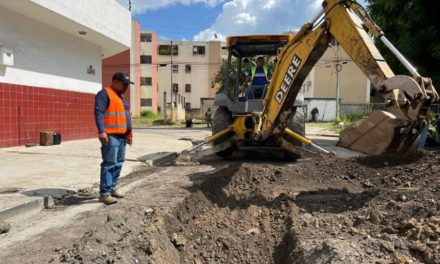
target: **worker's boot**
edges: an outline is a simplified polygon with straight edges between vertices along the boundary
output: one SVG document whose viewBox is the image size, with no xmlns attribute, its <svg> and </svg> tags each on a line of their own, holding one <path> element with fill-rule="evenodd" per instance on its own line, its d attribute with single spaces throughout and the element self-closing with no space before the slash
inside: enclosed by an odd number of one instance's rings
<svg viewBox="0 0 440 264">
<path fill-rule="evenodd" d="M 101 202 L 108 205 L 117 203 L 117 200 L 116 200 L 109 195 L 100 195 L 99 200 L 99 202 Z"/>
<path fill-rule="evenodd" d="M 125 196 L 125 194 L 123 194 L 119 191 L 117 190 L 119 189 L 116 189 L 111 192 L 111 196 L 115 197 L 116 198 L 124 198 Z"/>
</svg>

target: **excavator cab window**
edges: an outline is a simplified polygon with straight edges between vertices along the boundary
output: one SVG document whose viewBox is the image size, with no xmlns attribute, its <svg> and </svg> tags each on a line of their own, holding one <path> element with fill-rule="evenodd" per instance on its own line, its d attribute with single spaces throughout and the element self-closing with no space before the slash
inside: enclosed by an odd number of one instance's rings
<svg viewBox="0 0 440 264">
<path fill-rule="evenodd" d="M 255 62 L 260 55 L 266 58 L 266 65 L 270 58 L 277 55 L 279 49 L 288 43 L 291 39 L 293 35 L 285 34 L 283 35 L 264 35 L 242 36 L 235 36 L 227 38 L 227 44 L 229 53 L 228 66 L 231 72 L 235 74 L 234 78 L 235 82 L 230 84 L 229 89 L 229 94 L 241 101 L 252 99 L 263 99 L 268 85 L 262 85 L 262 87 L 251 87 L 251 80 L 249 80 L 249 73 L 256 64 Z M 266 66 L 272 70 L 271 64 Z M 231 63 L 234 59 L 238 63 Z"/>
</svg>

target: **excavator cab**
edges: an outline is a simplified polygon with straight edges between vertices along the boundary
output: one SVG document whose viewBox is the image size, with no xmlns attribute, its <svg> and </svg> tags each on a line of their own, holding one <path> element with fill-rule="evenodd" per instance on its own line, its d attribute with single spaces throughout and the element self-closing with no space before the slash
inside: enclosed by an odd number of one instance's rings
<svg viewBox="0 0 440 264">
<path fill-rule="evenodd" d="M 224 107 L 233 113 L 240 113 L 244 114 L 263 110 L 263 105 L 262 100 L 267 93 L 268 83 L 264 85 L 252 85 L 252 80 L 249 80 L 248 74 L 253 66 L 255 67 L 255 59 L 260 56 L 265 58 L 265 66 L 271 71 L 275 68 L 277 60 L 276 58 L 278 50 L 289 42 L 294 36 L 290 34 L 282 34 L 278 35 L 258 35 L 232 36 L 227 38 L 227 42 L 228 58 L 225 73 L 230 73 L 224 75 L 224 91 L 215 98 L 215 104 L 219 107 Z M 303 100 L 300 95 L 300 100 L 295 101 L 295 105 L 302 106 Z"/>
<path fill-rule="evenodd" d="M 249 130 L 249 133 L 244 133 L 246 136 L 242 140 L 247 141 L 248 145 L 257 141 L 252 139 L 251 133 L 254 129 L 256 123 L 254 119 L 264 111 L 263 100 L 267 93 L 270 81 L 264 85 L 253 85 L 251 80 L 249 80 L 249 73 L 252 67 L 255 67 L 255 59 L 263 57 L 265 60 L 265 66 L 270 71 L 275 70 L 279 50 L 292 40 L 293 34 L 277 34 L 275 35 L 256 35 L 232 36 L 227 38 L 228 59 L 224 76 L 224 88 L 222 93 L 218 94 L 215 98 L 215 103 L 217 109 L 214 115 L 212 130 L 213 135 L 225 130 L 232 125 L 233 120 L 238 117 L 245 118 L 243 130 Z M 302 108 L 304 101 L 302 94 L 298 94 L 293 104 L 296 113 L 289 122 L 289 126 L 297 133 L 303 137 L 305 134 L 304 112 Z M 263 142 L 258 142 L 259 146 L 263 145 L 272 147 L 276 145 L 270 139 Z M 221 151 L 217 153 L 221 156 L 229 156 L 233 151 Z M 225 141 L 225 137 L 213 141 L 214 145 Z M 301 142 L 296 142 L 297 146 L 302 146 Z"/>
</svg>

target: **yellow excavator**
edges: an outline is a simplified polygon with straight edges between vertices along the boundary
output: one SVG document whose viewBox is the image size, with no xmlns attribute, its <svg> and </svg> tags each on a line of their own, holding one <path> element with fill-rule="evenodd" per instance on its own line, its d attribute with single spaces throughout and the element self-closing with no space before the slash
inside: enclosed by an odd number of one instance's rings
<svg viewBox="0 0 440 264">
<path fill-rule="evenodd" d="M 295 34 L 261 36 L 232 36 L 227 39 L 228 59 L 225 77 L 225 87 L 222 93 L 216 96 L 215 101 L 217 108 L 213 118 L 212 135 L 188 151 L 198 151 L 204 144 L 212 142 L 214 147 L 211 151 L 223 157 L 230 156 L 234 151 L 243 147 L 278 147 L 293 157 L 302 155 L 304 144 L 315 146 L 319 151 L 327 152 L 304 137 L 304 119 L 299 92 L 306 77 L 332 42 L 336 40 L 371 82 L 373 90 L 384 98 L 386 110 L 373 112 L 371 116 L 357 124 L 340 132 L 340 146 L 368 154 L 380 154 L 386 152 L 405 151 L 413 147 L 418 140 L 420 132 L 424 128 L 431 103 L 438 101 L 439 97 L 429 78 L 422 77 L 400 52 L 389 42 L 380 28 L 376 25 L 362 6 L 354 0 L 325 0 L 322 5 L 323 9 L 311 22 L 307 23 Z M 276 55 L 277 61 L 270 84 L 266 86 L 260 99 L 240 97 L 240 79 L 243 60 L 256 55 Z M 374 38 L 382 41 L 409 71 L 412 76 L 395 75 L 374 44 Z M 232 64 L 232 56 L 237 62 L 237 75 L 235 83 L 231 83 L 228 73 Z"/>
</svg>

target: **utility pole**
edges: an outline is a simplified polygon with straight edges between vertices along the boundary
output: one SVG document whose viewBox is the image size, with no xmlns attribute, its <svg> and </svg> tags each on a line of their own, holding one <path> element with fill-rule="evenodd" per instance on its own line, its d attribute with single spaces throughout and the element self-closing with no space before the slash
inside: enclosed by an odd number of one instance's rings
<svg viewBox="0 0 440 264">
<path fill-rule="evenodd" d="M 335 40 L 336 48 L 336 120 L 339 121 L 340 121 L 340 96 L 339 77 L 339 73 L 342 69 L 342 65 L 340 64 L 339 55 L 339 51 L 340 47 L 338 42 L 336 41 Z"/>
<path fill-rule="evenodd" d="M 343 71 L 342 70 L 342 65 L 348 63 L 347 61 L 343 60 L 340 59 L 340 46 L 338 42 L 336 41 L 335 40 L 336 50 L 336 58 L 335 62 L 336 62 L 335 66 L 336 70 L 336 120 L 340 121 L 340 91 L 339 72 Z"/>
<path fill-rule="evenodd" d="M 170 118 L 171 122 L 174 122 L 175 117 L 174 114 L 174 109 L 173 96 L 174 92 L 173 81 L 173 41 L 170 41 L 170 56 L 171 60 L 170 65 L 170 71 L 171 89 L 170 93 L 171 103 L 171 114 Z"/>
</svg>

